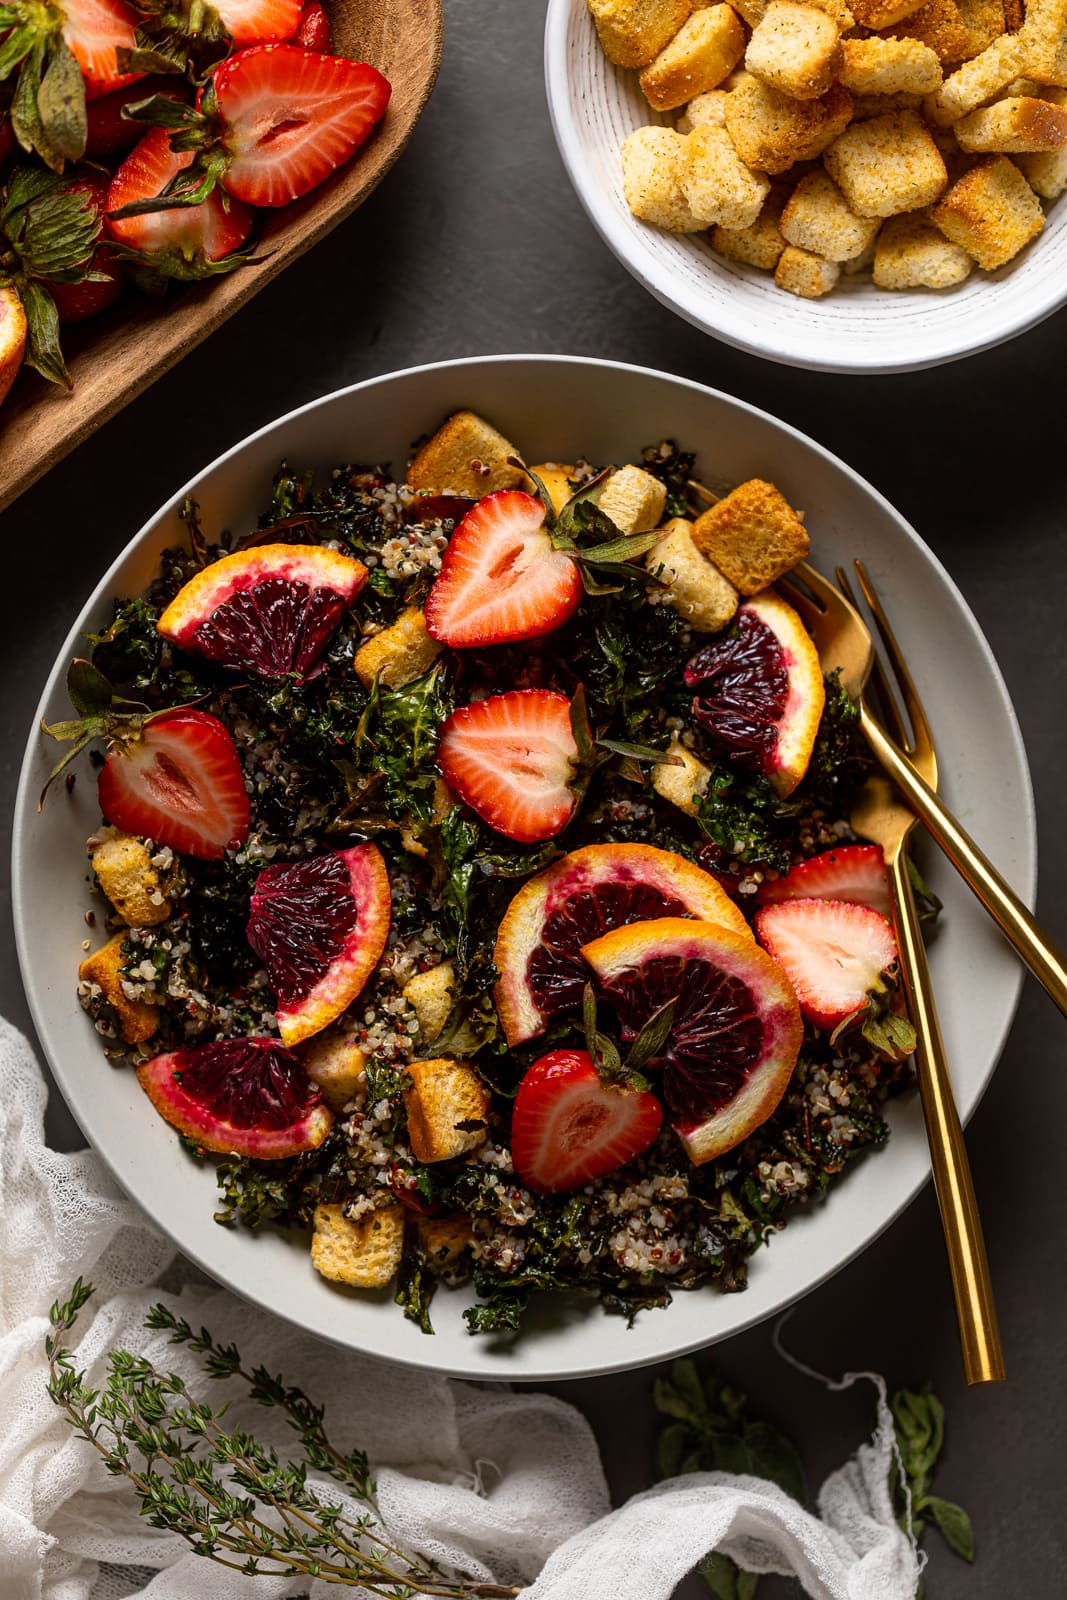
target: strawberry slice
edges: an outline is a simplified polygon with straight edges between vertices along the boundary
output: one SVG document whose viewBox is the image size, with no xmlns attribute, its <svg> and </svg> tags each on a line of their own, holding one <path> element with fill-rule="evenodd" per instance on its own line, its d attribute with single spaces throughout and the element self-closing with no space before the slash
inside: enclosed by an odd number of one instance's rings
<svg viewBox="0 0 1067 1600">
<path fill-rule="evenodd" d="M 124 106 L 158 95 L 177 100 L 187 98 L 185 81 L 162 76 L 140 77 L 112 92 L 91 100 L 87 107 L 87 126 L 86 159 L 94 161 L 124 153 L 133 147 L 146 131 L 144 124 L 122 116 Z"/>
<path fill-rule="evenodd" d="M 870 906 L 815 898 L 787 900 L 761 908 L 754 919 L 758 940 L 790 978 L 805 1019 L 828 1031 L 868 1006 L 870 994 L 883 992 L 882 976 L 897 958 L 897 944 L 888 919 Z"/>
<path fill-rule="evenodd" d="M 555 1192 L 575 1189 L 626 1164 L 647 1150 L 659 1135 L 663 1113 L 658 1099 L 650 1092 L 604 1085 L 588 1052 L 558 1049 L 537 1060 L 524 1075 L 518 1090 L 512 1118 L 511 1147 L 514 1168 L 526 1186 L 537 1192 Z"/>
<path fill-rule="evenodd" d="M 146 723 L 139 737 L 112 748 L 98 777 L 99 806 L 106 820 L 127 833 L 150 837 L 159 844 L 204 859 L 221 859 L 227 850 L 237 848 L 247 839 L 250 825 L 249 801 L 236 748 L 229 732 L 217 718 L 198 710 L 185 708 L 164 712 Z"/>
<path fill-rule="evenodd" d="M 757 894 L 757 904 L 764 905 L 799 898 L 840 900 L 869 906 L 888 917 L 890 912 L 889 886 L 881 847 L 873 844 L 858 844 L 837 847 L 802 862 L 782 877 L 762 884 Z"/>
<path fill-rule="evenodd" d="M 318 0 L 307 0 L 301 10 L 299 22 L 292 36 L 292 42 L 306 49 L 329 54 L 333 48 L 333 38 L 331 25 L 327 13 Z"/>
<path fill-rule="evenodd" d="M 281 42 L 291 39 L 301 20 L 302 7 L 301 0 L 216 0 L 215 8 L 236 45 L 246 45 L 258 42 Z"/>
<path fill-rule="evenodd" d="M 222 142 L 230 161 L 222 181 L 230 194 L 255 206 L 281 206 L 315 188 L 356 150 L 385 112 L 391 92 L 388 80 L 371 65 L 286 44 L 254 45 L 229 57 L 213 74 L 214 99 L 225 124 Z"/>
<path fill-rule="evenodd" d="M 570 819 L 576 800 L 569 786 L 579 755 L 571 724 L 570 703 L 563 694 L 545 690 L 517 690 L 488 698 L 457 709 L 442 723 L 437 762 L 446 781 L 474 811 L 496 831 L 520 843 L 543 840 L 558 834 Z"/>
<path fill-rule="evenodd" d="M 544 525 L 546 513 L 541 501 L 521 491 L 505 490 L 486 495 L 467 513 L 452 535 L 444 555 L 441 572 L 429 594 L 425 608 L 427 627 L 431 636 L 453 647 L 481 646 L 540 637 L 561 626 L 576 610 L 582 595 L 582 582 L 576 563 L 562 551 L 556 549 Z"/>
<path fill-rule="evenodd" d="M 64 40 L 77 61 L 85 83 L 87 96 L 101 95 L 135 81 L 139 74 L 119 73 L 116 55 L 117 47 L 136 48 L 134 12 L 121 0 L 62 0 L 62 32 Z"/>
<path fill-rule="evenodd" d="M 108 217 L 108 230 L 115 239 L 149 257 L 152 266 L 166 276 L 190 279 L 210 274 L 212 264 L 222 261 L 246 242 L 252 228 L 253 213 L 245 204 L 227 200 L 217 191 L 212 191 L 203 203 L 123 218 Z M 169 136 L 164 128 L 152 128 L 125 158 L 111 182 L 107 199 L 109 213 L 132 203 L 160 196 L 167 183 L 194 160 L 192 152 L 176 153 L 170 149 Z"/>
</svg>

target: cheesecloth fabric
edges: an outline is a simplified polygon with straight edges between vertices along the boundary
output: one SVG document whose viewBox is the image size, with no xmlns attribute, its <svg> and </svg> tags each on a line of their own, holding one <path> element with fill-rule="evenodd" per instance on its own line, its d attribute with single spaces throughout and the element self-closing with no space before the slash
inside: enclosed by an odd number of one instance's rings
<svg viewBox="0 0 1067 1600">
<path fill-rule="evenodd" d="M 43 1347 L 50 1305 L 81 1276 L 97 1287 L 74 1332 L 77 1363 L 99 1385 L 109 1350 L 120 1346 L 184 1376 L 198 1399 L 212 1389 L 192 1355 L 142 1326 L 146 1310 L 158 1300 L 326 1404 L 330 1436 L 341 1448 L 363 1447 L 374 1469 L 381 1517 L 393 1543 L 472 1577 L 525 1586 L 523 1600 L 664 1600 L 705 1552 L 717 1546 L 751 1570 L 793 1575 L 816 1600 L 913 1600 L 919 1576 L 917 1555 L 894 1521 L 887 1483 L 894 1435 L 881 1384 L 876 1434 L 821 1490 L 815 1517 L 764 1480 L 705 1473 L 666 1481 L 611 1513 L 595 1439 L 577 1410 L 549 1396 L 463 1383 L 338 1352 L 207 1283 L 119 1192 L 93 1153 L 55 1154 L 43 1141 L 45 1085 L 28 1044 L 14 1029 L 0 1024 L 0 1600 L 274 1600 L 308 1593 L 307 1578 L 243 1577 L 191 1553 L 180 1536 L 146 1525 L 129 1482 L 108 1475 L 90 1444 L 77 1439 L 47 1395 Z M 247 1404 L 229 1416 L 287 1456 L 294 1438 L 280 1412 Z M 311 1600 L 339 1592 L 314 1579 Z M 338 1486 L 325 1479 L 323 1494 L 338 1499 Z"/>
</svg>

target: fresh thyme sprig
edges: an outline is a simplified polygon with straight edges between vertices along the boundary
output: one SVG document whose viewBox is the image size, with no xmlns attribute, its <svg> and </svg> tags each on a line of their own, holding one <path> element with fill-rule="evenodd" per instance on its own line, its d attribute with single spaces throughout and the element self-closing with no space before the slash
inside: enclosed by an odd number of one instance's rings
<svg viewBox="0 0 1067 1600">
<path fill-rule="evenodd" d="M 330 1443 L 324 1428 L 324 1408 L 262 1367 L 246 1370 L 235 1346 L 217 1344 L 206 1329 L 196 1330 L 160 1303 L 150 1309 L 145 1325 L 200 1355 L 210 1378 L 242 1382 L 256 1404 L 281 1408 L 300 1442 L 300 1459 L 285 1461 L 251 1434 L 222 1425 L 230 1402 L 214 1407 L 195 1400 L 180 1375 L 162 1373 L 143 1358 L 122 1350 L 110 1353 L 106 1387 L 90 1389 L 66 1342 L 94 1288 L 78 1279 L 66 1304 L 53 1304 L 45 1347 L 49 1368 L 48 1392 L 78 1434 L 98 1451 L 108 1472 L 128 1478 L 140 1497 L 142 1514 L 150 1525 L 179 1533 L 195 1553 L 248 1575 L 307 1576 L 391 1600 L 423 1595 L 443 1600 L 511 1600 L 519 1591 L 514 1587 L 452 1577 L 396 1548 L 384 1535 L 367 1458 L 360 1450 L 344 1454 Z M 355 1515 L 308 1484 L 308 1469 L 330 1475 L 365 1510 Z"/>
</svg>

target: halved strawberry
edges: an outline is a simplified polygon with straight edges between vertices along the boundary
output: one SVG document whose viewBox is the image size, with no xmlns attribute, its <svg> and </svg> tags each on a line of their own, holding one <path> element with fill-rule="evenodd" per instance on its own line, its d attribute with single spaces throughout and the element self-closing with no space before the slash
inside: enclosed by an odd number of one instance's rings
<svg viewBox="0 0 1067 1600">
<path fill-rule="evenodd" d="M 307 49 L 329 54 L 333 48 L 333 38 L 331 25 L 327 13 L 318 0 L 307 0 L 302 7 L 299 22 L 290 42 Z"/>
<path fill-rule="evenodd" d="M 391 92 L 388 80 L 371 65 L 286 44 L 254 45 L 229 57 L 213 74 L 213 99 L 225 124 L 221 143 L 230 160 L 221 180 L 230 194 L 255 206 L 281 206 L 315 188 L 353 154 L 385 112 Z"/>
<path fill-rule="evenodd" d="M 890 910 L 889 886 L 881 847 L 873 844 L 855 844 L 836 847 L 800 863 L 780 878 L 762 883 L 757 895 L 757 903 L 762 905 L 800 898 L 839 900 L 869 906 L 888 917 Z"/>
<path fill-rule="evenodd" d="M 188 86 L 182 80 L 160 75 L 136 79 L 120 88 L 91 100 L 87 106 L 87 138 L 85 154 L 89 160 L 98 160 L 125 152 L 133 147 L 146 131 L 144 124 L 122 116 L 124 107 L 158 94 L 176 100 L 186 99 Z"/>
<path fill-rule="evenodd" d="M 490 826 L 507 837 L 522 842 L 542 841 L 559 833 L 570 820 L 576 797 L 569 787 L 579 755 L 571 724 L 570 703 L 563 694 L 545 690 L 516 690 L 458 708 L 442 724 L 437 760 L 446 782 Z"/>
<path fill-rule="evenodd" d="M 427 598 L 425 612 L 428 630 L 433 637 L 453 647 L 481 646 L 540 637 L 561 626 L 575 612 L 582 595 L 582 581 L 576 562 L 555 546 L 545 526 L 546 510 L 539 500 L 521 491 L 503 490 L 484 496 L 456 527 L 445 552 L 441 572 Z"/>
<path fill-rule="evenodd" d="M 646 1151 L 659 1135 L 663 1113 L 658 1099 L 650 1092 L 605 1085 L 587 1051 L 556 1050 L 537 1060 L 522 1078 L 515 1101 L 511 1133 L 511 1150 L 515 1170 L 527 1187 L 539 1193 L 573 1190 L 624 1165 Z"/>
<path fill-rule="evenodd" d="M 114 745 L 98 777 L 99 806 L 106 820 L 126 832 L 149 837 L 178 851 L 205 859 L 221 859 L 227 850 L 239 847 L 248 836 L 250 821 L 249 801 L 236 748 L 227 728 L 216 718 L 196 709 L 183 708 L 165 712 L 145 723 L 138 736 Z"/>
<path fill-rule="evenodd" d="M 116 240 L 148 257 L 154 270 L 168 277 L 191 279 L 208 275 L 243 245 L 251 232 L 254 215 L 248 206 L 225 197 L 216 190 L 197 205 L 120 218 L 108 215 L 107 228 Z M 132 203 L 160 196 L 169 181 L 193 162 L 192 152 L 176 153 L 170 149 L 169 136 L 164 128 L 151 128 L 124 160 L 111 182 L 107 201 L 109 214 Z"/>
<path fill-rule="evenodd" d="M 869 906 L 826 899 L 794 899 L 763 907 L 755 914 L 756 937 L 792 981 L 804 1017 L 819 1027 L 830 1031 L 867 1006 L 870 994 L 884 992 L 882 976 L 897 958 L 897 944 L 888 918 Z"/>
<path fill-rule="evenodd" d="M 136 80 L 138 74 L 120 73 L 116 53 L 117 47 L 136 48 L 134 12 L 121 0 L 62 0 L 62 35 L 81 70 L 88 98 L 107 93 Z"/>
<path fill-rule="evenodd" d="M 236 45 L 245 45 L 257 42 L 281 42 L 291 38 L 300 24 L 302 8 L 301 0 L 215 0 L 215 8 Z"/>
</svg>

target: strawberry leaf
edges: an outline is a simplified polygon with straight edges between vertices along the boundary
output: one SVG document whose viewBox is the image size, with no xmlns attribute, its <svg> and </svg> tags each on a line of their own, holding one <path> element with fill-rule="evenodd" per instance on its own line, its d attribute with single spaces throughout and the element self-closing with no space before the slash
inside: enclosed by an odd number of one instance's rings
<svg viewBox="0 0 1067 1600">
<path fill-rule="evenodd" d="M 661 1051 L 671 1031 L 679 998 L 675 996 L 654 1012 L 641 1028 L 628 1053 L 625 1064 L 627 1071 L 632 1074 L 640 1071 Z"/>
<path fill-rule="evenodd" d="M 74 708 L 82 718 L 102 717 L 112 705 L 115 698 L 114 689 L 103 673 L 88 660 L 81 658 L 75 658 L 67 671 L 66 684 L 69 697 Z"/>
<path fill-rule="evenodd" d="M 37 96 L 37 109 L 44 134 L 52 147 L 64 160 L 74 162 L 84 156 L 87 139 L 87 118 L 84 80 L 76 60 L 61 34 L 56 36 L 51 58 L 42 78 Z"/>
<path fill-rule="evenodd" d="M 19 287 L 27 320 L 27 339 L 25 363 L 49 381 L 71 389 L 73 385 L 63 357 L 59 339 L 59 320 L 54 300 L 43 284 L 29 278 Z"/>
<path fill-rule="evenodd" d="M 36 153 L 53 172 L 62 173 L 66 157 L 51 143 L 40 113 L 38 97 L 44 72 L 47 49 L 46 40 L 39 35 L 33 39 L 32 47 L 23 61 L 10 110 L 11 123 L 18 143 L 27 152 Z"/>
</svg>

